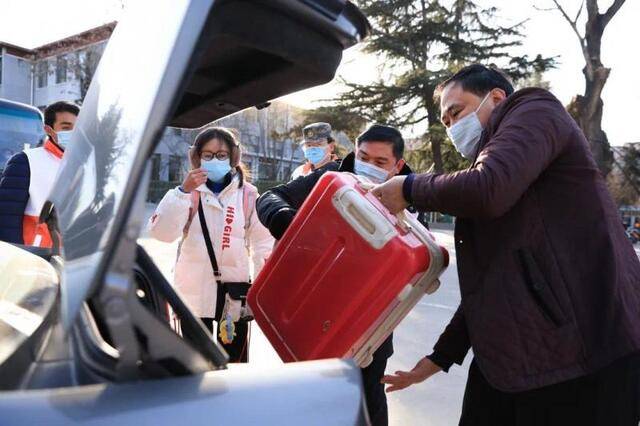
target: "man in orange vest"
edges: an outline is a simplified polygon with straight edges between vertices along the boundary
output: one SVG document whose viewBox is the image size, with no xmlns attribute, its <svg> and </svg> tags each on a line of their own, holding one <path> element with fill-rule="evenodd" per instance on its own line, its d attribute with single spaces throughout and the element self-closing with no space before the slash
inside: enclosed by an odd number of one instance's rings
<svg viewBox="0 0 640 426">
<path fill-rule="evenodd" d="M 79 111 L 79 106 L 68 102 L 60 101 L 48 106 L 45 110 L 45 131 L 48 135 L 42 147 L 28 149 L 13 156 L 7 163 L 0 180 L 0 240 L 19 244 L 50 247 L 52 243 L 46 226 L 38 223 L 40 212 L 52 189 L 65 148 L 70 139 Z"/>
</svg>

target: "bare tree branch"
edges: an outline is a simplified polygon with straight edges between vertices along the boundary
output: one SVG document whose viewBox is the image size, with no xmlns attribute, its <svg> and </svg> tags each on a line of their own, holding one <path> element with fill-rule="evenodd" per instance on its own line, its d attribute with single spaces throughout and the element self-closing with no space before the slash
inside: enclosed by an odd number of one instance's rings
<svg viewBox="0 0 640 426">
<path fill-rule="evenodd" d="M 585 2 L 585 0 L 583 0 L 577 13 L 574 22 L 575 23 L 577 24 L 577 22 L 584 8 Z"/>
<path fill-rule="evenodd" d="M 581 46 L 584 45 L 584 38 L 580 33 L 577 27 L 577 21 L 573 21 L 569 16 L 562 6 L 559 4 L 557 0 L 552 0 L 555 5 L 557 10 L 560 11 L 563 16 L 570 25 L 573 30 L 577 36 L 580 42 Z"/>
<path fill-rule="evenodd" d="M 587 0 L 587 10 L 589 19 L 595 18 L 599 13 L 598 7 L 597 0 Z"/>
<path fill-rule="evenodd" d="M 609 8 L 602 16 L 602 28 L 606 27 L 606 26 L 613 17 L 619 10 L 625 2 L 627 0 L 615 0 L 614 2 Z"/>
<path fill-rule="evenodd" d="M 554 7 L 549 8 L 545 8 L 539 7 L 535 5 L 533 5 L 534 9 L 545 12 L 554 11 L 558 9 Z"/>
<path fill-rule="evenodd" d="M 587 47 L 586 39 L 580 33 L 577 27 L 577 20 L 580 16 L 580 12 L 584 6 L 584 0 L 576 17 L 576 21 L 572 20 L 564 9 L 559 3 L 558 0 L 552 0 L 556 7 L 561 13 L 565 19 L 570 25 L 574 32 L 578 38 L 581 50 L 585 59 L 586 65 L 586 70 L 588 77 L 589 75 L 591 79 L 593 75 L 593 66 Z M 591 0 L 586 4 L 589 11 L 593 6 L 592 1 L 594 2 L 597 0 Z M 596 5 L 596 11 L 597 9 L 597 3 Z"/>
</svg>

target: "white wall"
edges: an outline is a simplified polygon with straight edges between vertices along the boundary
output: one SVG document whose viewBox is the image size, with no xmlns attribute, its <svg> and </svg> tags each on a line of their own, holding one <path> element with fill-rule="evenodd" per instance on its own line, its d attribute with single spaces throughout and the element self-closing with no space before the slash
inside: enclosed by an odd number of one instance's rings
<svg viewBox="0 0 640 426">
<path fill-rule="evenodd" d="M 67 81 L 62 83 L 56 84 L 56 58 L 52 57 L 37 62 L 48 61 L 48 65 L 47 84 L 43 87 L 37 88 L 37 74 L 34 78 L 35 94 L 33 104 L 38 107 L 45 106 L 58 101 L 64 101 L 77 102 L 80 97 L 80 82 L 73 77 L 73 73 L 69 70 L 67 74 Z"/>
</svg>

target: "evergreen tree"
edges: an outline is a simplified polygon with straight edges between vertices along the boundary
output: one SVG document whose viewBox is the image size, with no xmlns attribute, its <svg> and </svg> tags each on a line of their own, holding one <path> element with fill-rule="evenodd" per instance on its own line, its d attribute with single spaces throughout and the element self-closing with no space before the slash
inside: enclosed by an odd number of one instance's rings
<svg viewBox="0 0 640 426">
<path fill-rule="evenodd" d="M 542 72 L 554 66 L 554 59 L 538 56 L 531 58 L 525 55 L 515 55 L 514 51 L 522 42 L 522 24 L 503 26 L 496 23 L 498 10 L 494 8 L 483 8 L 471 0 L 456 0 L 447 2 L 440 0 L 361 0 L 359 6 L 369 18 L 373 26 L 372 34 L 366 45 L 366 52 L 378 55 L 384 62 L 379 79 L 371 84 L 360 84 L 344 81 L 348 89 L 335 100 L 337 104 L 373 121 L 383 122 L 402 127 L 413 125 L 426 121 L 428 128 L 422 145 L 430 148 L 422 151 L 425 156 L 429 153 L 436 172 L 450 171 L 465 164 L 460 159 L 452 161 L 453 147 L 449 146 L 443 149 L 442 143 L 447 140 L 439 119 L 439 106 L 433 96 L 437 85 L 445 78 L 462 67 L 470 63 L 497 64 L 516 82 Z M 423 158 L 411 158 L 414 164 Z M 419 152 L 412 157 L 420 156 Z"/>
</svg>

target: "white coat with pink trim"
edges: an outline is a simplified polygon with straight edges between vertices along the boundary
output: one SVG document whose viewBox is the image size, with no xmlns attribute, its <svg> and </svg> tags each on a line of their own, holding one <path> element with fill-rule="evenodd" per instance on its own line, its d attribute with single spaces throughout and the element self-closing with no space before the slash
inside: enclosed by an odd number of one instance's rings
<svg viewBox="0 0 640 426">
<path fill-rule="evenodd" d="M 274 240 L 267 229 L 259 222 L 254 206 L 243 208 L 244 191 L 239 185 L 239 178 L 235 175 L 230 184 L 217 196 L 204 184 L 196 189 L 200 195 L 208 228 L 223 282 L 248 282 L 257 275 L 272 250 Z M 214 317 L 217 294 L 217 285 L 207 251 L 198 214 L 196 211 L 181 245 L 174 271 L 174 287 L 196 316 L 201 317 Z M 151 236 L 161 241 L 172 242 L 183 236 L 183 231 L 189 220 L 190 208 L 192 204 L 192 195 L 176 188 L 167 192 L 159 204 L 148 225 Z M 246 190 L 254 193 L 250 200 L 257 199 L 257 189 L 252 185 L 245 182 Z M 251 274 L 250 261 L 253 263 L 253 278 Z M 250 217 L 245 220 L 245 211 Z"/>
</svg>

